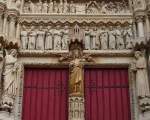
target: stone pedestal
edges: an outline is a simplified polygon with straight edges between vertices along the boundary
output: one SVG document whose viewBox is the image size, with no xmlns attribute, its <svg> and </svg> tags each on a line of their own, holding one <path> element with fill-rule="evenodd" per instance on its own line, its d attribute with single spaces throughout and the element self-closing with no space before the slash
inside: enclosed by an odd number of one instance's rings
<svg viewBox="0 0 150 120">
<path fill-rule="evenodd" d="M 85 108 L 84 103 L 84 98 L 82 97 L 69 97 L 69 120 L 84 120 L 84 115 L 85 111 L 84 106 Z"/>
<path fill-rule="evenodd" d="M 150 112 L 145 112 L 147 113 L 140 114 L 139 119 L 140 120 L 150 120 Z"/>
<path fill-rule="evenodd" d="M 0 111 L 0 120 L 14 120 L 14 118 L 12 114 L 13 113 L 11 113 L 4 111 Z"/>
</svg>

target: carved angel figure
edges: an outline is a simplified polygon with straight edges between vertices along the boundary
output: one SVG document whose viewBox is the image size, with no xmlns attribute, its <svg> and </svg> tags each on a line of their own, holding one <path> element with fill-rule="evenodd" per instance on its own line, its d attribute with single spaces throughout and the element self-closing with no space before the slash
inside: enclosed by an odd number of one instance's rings
<svg viewBox="0 0 150 120">
<path fill-rule="evenodd" d="M 10 110 L 11 110 L 14 104 L 14 100 L 17 94 L 18 86 L 18 80 L 17 73 L 19 66 L 17 62 L 17 51 L 15 49 L 11 49 L 9 55 L 6 51 L 5 61 L 4 76 L 3 87 L 2 102 L 2 108 L 4 108 Z"/>
</svg>

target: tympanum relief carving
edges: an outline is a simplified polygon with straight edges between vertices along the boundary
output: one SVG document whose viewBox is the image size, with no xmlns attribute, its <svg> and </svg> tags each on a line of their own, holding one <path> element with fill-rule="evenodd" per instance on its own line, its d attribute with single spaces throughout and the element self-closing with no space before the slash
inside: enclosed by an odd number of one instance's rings
<svg viewBox="0 0 150 120">
<path fill-rule="evenodd" d="M 117 25 L 117 26 L 109 26 L 101 25 L 103 26 L 95 27 L 86 26 L 82 27 L 84 32 L 83 33 L 84 40 L 83 38 L 84 45 L 83 48 L 86 50 L 119 50 L 132 49 L 134 44 L 134 40 L 133 27 L 132 25 L 126 26 Z M 70 42 L 69 38 L 71 37 L 69 35 L 71 31 L 70 29 L 72 27 L 68 25 L 63 26 L 59 25 L 56 25 L 56 27 L 50 25 L 46 26 L 27 26 L 23 25 L 21 29 L 21 49 L 26 50 L 59 50 L 57 51 L 64 50 L 68 50 L 69 46 L 69 42 Z"/>
<path fill-rule="evenodd" d="M 109 2 L 105 2 L 104 0 L 99 2 L 100 1 L 88 1 L 84 2 L 80 1 L 77 2 L 64 0 L 65 1 L 61 0 L 57 1 L 56 0 L 44 1 L 42 2 L 29 0 L 24 3 L 23 12 L 25 13 L 46 14 L 44 13 L 55 14 L 126 14 L 130 13 L 128 2 L 129 1 L 117 2 L 119 1 Z"/>
</svg>

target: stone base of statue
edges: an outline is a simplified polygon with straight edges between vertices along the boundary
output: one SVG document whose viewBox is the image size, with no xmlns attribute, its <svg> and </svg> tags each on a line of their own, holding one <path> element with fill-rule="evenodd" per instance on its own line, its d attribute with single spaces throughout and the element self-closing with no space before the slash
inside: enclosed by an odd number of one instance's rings
<svg viewBox="0 0 150 120">
<path fill-rule="evenodd" d="M 69 99 L 69 120 L 84 120 L 84 115 L 85 111 L 84 106 L 84 97 L 74 97 L 70 96 Z"/>
<path fill-rule="evenodd" d="M 146 112 L 142 114 L 140 114 L 139 119 L 140 120 L 150 120 L 150 111 L 148 112 Z"/>
<path fill-rule="evenodd" d="M 0 111 L 0 120 L 14 120 L 14 117 L 12 113 L 4 111 Z"/>
</svg>

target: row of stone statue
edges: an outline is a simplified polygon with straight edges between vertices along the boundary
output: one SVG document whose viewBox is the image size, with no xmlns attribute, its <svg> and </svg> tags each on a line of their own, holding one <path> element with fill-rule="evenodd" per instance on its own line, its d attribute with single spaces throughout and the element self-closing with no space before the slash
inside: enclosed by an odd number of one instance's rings
<svg viewBox="0 0 150 120">
<path fill-rule="evenodd" d="M 85 30 L 85 49 L 88 50 L 96 49 L 100 50 L 98 49 L 105 50 L 110 49 L 112 50 L 117 49 L 121 50 L 122 49 L 132 49 L 133 47 L 134 42 L 133 39 L 133 31 L 132 26 L 125 27 L 123 28 L 120 26 L 114 27 L 112 26 L 108 27 L 102 26 L 98 31 L 96 28 L 93 30 L 92 31 L 87 28 Z"/>
<path fill-rule="evenodd" d="M 25 26 L 22 27 L 21 36 L 21 41 L 22 49 L 27 50 L 25 49 L 34 50 L 67 50 L 68 48 L 70 30 L 68 26 L 66 26 L 62 29 L 59 25 L 55 27 L 57 28 L 53 28 L 50 26 L 48 26 L 47 29 L 44 29 L 42 25 L 37 28 L 36 29 L 33 25 L 29 31 Z M 104 50 L 111 49 L 111 50 L 118 49 L 132 49 L 133 47 L 133 33 L 132 26 L 123 28 L 119 26 L 117 27 L 112 27 L 108 28 L 104 26 L 103 26 L 99 29 L 95 28 L 93 29 L 89 29 L 88 27 L 84 29 L 84 40 L 83 42 L 85 47 L 84 48 L 84 49 L 89 50 Z"/>
<path fill-rule="evenodd" d="M 72 1 L 68 3 L 67 0 L 62 1 L 62 0 L 58 3 L 58 2 L 50 0 L 49 4 L 47 1 L 42 2 L 34 3 L 33 2 L 29 0 L 30 1 L 25 2 L 24 7 L 23 9 L 24 13 L 66 13 L 83 14 L 110 14 L 123 13 L 127 13 L 131 12 L 129 11 L 127 3 L 123 2 L 107 2 L 107 3 L 104 1 L 101 2 L 91 1 L 84 4 L 82 3 L 75 3 Z"/>
<path fill-rule="evenodd" d="M 21 41 L 22 49 L 37 50 L 53 50 L 51 49 L 58 50 L 67 50 L 68 48 L 69 34 L 69 30 L 68 26 L 65 26 L 63 30 L 60 29 L 62 28 L 58 25 L 57 27 L 56 25 L 56 29 L 52 29 L 51 26 L 48 26 L 46 30 L 43 29 L 43 26 L 39 26 L 36 30 L 34 26 L 33 25 L 29 31 L 28 31 L 25 26 L 22 27 L 21 36 Z"/>
</svg>

